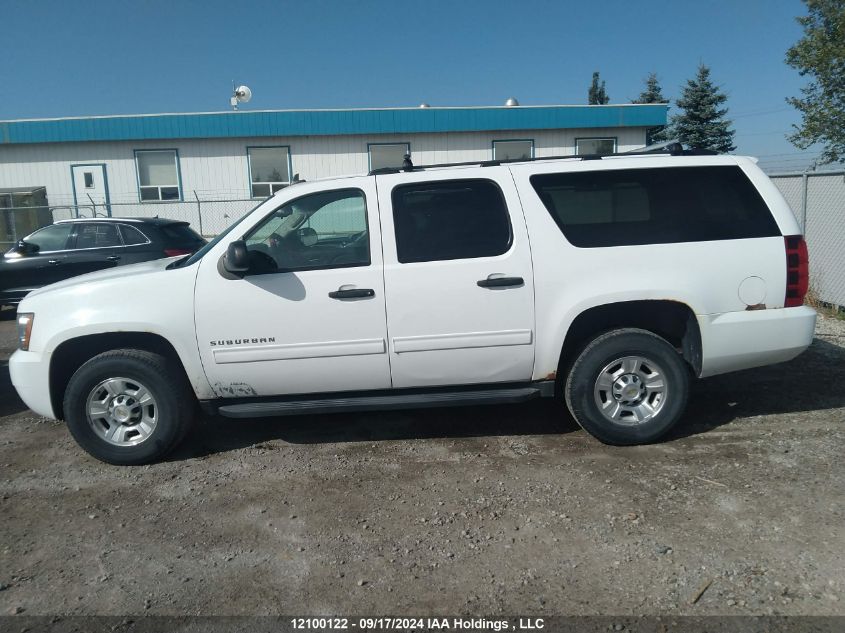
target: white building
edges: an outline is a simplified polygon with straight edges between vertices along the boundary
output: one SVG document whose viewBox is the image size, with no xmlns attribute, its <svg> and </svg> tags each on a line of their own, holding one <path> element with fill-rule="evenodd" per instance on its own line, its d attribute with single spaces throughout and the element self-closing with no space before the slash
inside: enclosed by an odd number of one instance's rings
<svg viewBox="0 0 845 633">
<path fill-rule="evenodd" d="M 409 152 L 415 165 L 425 164 L 628 151 L 645 145 L 648 131 L 666 124 L 666 105 L 628 105 L 594 106 L 429 107 L 384 109 L 247 111 L 208 113 L 133 115 L 0 121 L 0 194 L 4 189 L 44 187 L 54 216 L 103 214 L 184 217 L 211 235 L 249 207 L 248 200 L 263 198 L 292 180 L 295 174 L 306 180 L 340 175 L 365 173 L 376 168 L 401 166 L 403 155 Z M 239 207 L 229 201 L 246 200 Z"/>
</svg>

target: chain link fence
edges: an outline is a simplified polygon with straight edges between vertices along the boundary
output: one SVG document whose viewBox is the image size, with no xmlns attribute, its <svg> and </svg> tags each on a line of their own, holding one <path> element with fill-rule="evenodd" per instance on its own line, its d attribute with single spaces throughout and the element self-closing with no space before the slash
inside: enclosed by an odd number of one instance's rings
<svg viewBox="0 0 845 633">
<path fill-rule="evenodd" d="M 802 173 L 776 174 L 770 176 L 790 205 L 804 233 L 808 245 L 810 261 L 810 281 L 812 290 L 820 301 L 839 307 L 845 306 L 845 171 L 827 171 Z"/>
<path fill-rule="evenodd" d="M 845 306 L 845 171 L 771 174 L 773 181 L 789 203 L 807 239 L 811 261 L 811 285 L 820 301 L 838 306 Z M 66 205 L 43 207 L 24 207 L 0 209 L 0 248 L 5 250 L 22 238 L 42 226 L 61 219 L 92 217 L 163 217 L 187 222 L 199 233 L 207 238 L 214 237 L 257 205 L 259 201 L 255 199 L 216 199 L 203 200 L 198 197 L 194 200 L 146 203 L 111 203 L 107 205 Z"/>
<path fill-rule="evenodd" d="M 194 230 L 207 238 L 214 237 L 257 205 L 261 201 L 254 199 L 199 200 L 146 203 L 123 203 L 71 205 L 62 205 L 42 207 L 16 207 L 0 209 L 0 249 L 5 250 L 33 231 L 58 220 L 74 218 L 109 217 L 160 217 L 188 222 Z"/>
</svg>

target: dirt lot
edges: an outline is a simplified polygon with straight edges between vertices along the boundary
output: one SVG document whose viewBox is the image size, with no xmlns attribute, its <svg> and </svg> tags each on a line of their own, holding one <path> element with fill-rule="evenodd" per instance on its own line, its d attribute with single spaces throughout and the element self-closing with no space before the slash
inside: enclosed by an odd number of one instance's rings
<svg viewBox="0 0 845 633">
<path fill-rule="evenodd" d="M 555 403 L 245 421 L 208 419 L 169 462 L 147 467 L 119 468 L 98 463 L 78 449 L 61 423 L 35 417 L 15 396 L 4 359 L 0 371 L 0 614 L 479 614 L 845 614 L 845 468 L 845 321 L 823 320 L 812 348 L 792 363 L 700 381 L 694 387 L 685 423 L 669 441 L 653 446 L 620 449 L 601 445 L 575 426 Z M 13 323 L 8 312 L 0 322 L 0 359 L 14 346 Z"/>
</svg>

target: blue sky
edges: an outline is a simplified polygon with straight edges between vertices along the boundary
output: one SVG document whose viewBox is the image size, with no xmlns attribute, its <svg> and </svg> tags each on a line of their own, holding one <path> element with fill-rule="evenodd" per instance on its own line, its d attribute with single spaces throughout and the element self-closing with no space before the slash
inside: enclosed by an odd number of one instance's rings
<svg viewBox="0 0 845 633">
<path fill-rule="evenodd" d="M 637 96 L 649 71 L 657 72 L 667 96 L 674 99 L 701 61 L 711 67 L 713 79 L 727 94 L 739 153 L 756 155 L 770 168 L 796 169 L 804 167 L 818 151 L 801 153 L 783 137 L 801 117 L 783 99 L 798 93 L 805 80 L 783 62 L 786 49 L 802 36 L 795 17 L 806 12 L 801 0 L 594 0 L 586 1 L 494 0 L 358 1 L 312 0 L 307 2 L 146 0 L 132 2 L 0 0 L 3 52 L 0 61 L 0 119 L 78 115 L 227 110 L 232 79 L 251 86 L 255 98 L 244 109 L 414 106 L 424 101 L 433 105 L 496 105 L 513 95 L 524 105 L 585 103 L 592 71 L 600 70 L 612 103 L 626 103 Z"/>
</svg>

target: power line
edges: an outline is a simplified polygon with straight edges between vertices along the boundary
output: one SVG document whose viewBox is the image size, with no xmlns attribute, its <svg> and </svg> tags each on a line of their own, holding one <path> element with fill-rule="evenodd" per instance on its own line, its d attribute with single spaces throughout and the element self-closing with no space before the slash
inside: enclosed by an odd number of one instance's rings
<svg viewBox="0 0 845 633">
<path fill-rule="evenodd" d="M 755 111 L 749 111 L 744 113 L 732 114 L 728 114 L 729 118 L 733 119 L 742 118 L 752 117 L 757 116 L 764 116 L 781 112 L 794 109 L 790 106 L 789 106 L 772 109 L 767 109 Z"/>
</svg>

